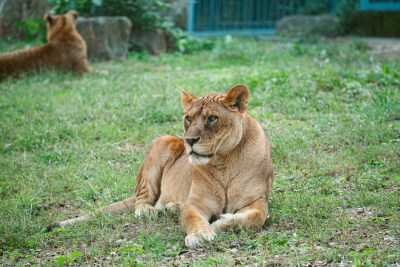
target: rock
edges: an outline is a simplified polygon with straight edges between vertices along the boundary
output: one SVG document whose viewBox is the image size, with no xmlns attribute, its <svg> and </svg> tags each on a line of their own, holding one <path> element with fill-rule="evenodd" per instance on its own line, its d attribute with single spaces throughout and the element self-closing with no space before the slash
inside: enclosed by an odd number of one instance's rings
<svg viewBox="0 0 400 267">
<path fill-rule="evenodd" d="M 24 29 L 20 29 L 15 26 L 15 23 L 24 21 L 29 18 L 34 18 L 32 19 L 41 18 L 45 14 L 49 7 L 46 0 L 37 0 L 33 1 L 21 0 L 0 0 L 0 39 L 7 37 L 23 37 Z"/>
<path fill-rule="evenodd" d="M 142 30 L 132 30 L 131 35 L 130 41 L 131 47 L 135 50 L 141 50 L 143 49 L 154 55 L 158 55 L 159 54 L 167 51 L 167 46 L 166 37 L 164 33 L 161 29 L 147 29 Z"/>
<path fill-rule="evenodd" d="M 164 0 L 170 5 L 169 7 L 165 9 L 160 11 L 161 15 L 166 18 L 172 21 L 178 27 L 184 30 L 186 30 L 187 23 L 188 9 L 188 0 Z"/>
<path fill-rule="evenodd" d="M 132 24 L 130 20 L 127 17 L 118 16 L 114 17 L 102 17 L 78 18 L 77 24 L 76 26 L 78 31 L 86 41 L 88 59 L 92 61 L 99 61 L 117 59 L 123 59 L 127 57 L 129 46 L 129 41 Z"/>
<path fill-rule="evenodd" d="M 166 31 L 159 29 L 132 29 L 130 42 L 132 50 L 136 50 L 138 51 L 145 50 L 154 55 L 157 55 L 169 51 L 173 51 L 176 49 L 175 44 L 176 40 L 174 36 L 170 33 Z M 179 28 L 186 30 L 187 25 L 188 9 L 188 0 L 163 0 L 170 5 L 167 9 L 162 9 L 159 11 L 161 16 L 162 17 L 171 21 Z"/>
<path fill-rule="evenodd" d="M 302 35 L 317 34 L 321 35 L 330 36 L 337 35 L 339 32 L 339 25 L 340 21 L 338 17 L 330 15 L 294 15 L 285 17 L 278 21 L 276 29 L 278 35 L 297 36 Z"/>
</svg>

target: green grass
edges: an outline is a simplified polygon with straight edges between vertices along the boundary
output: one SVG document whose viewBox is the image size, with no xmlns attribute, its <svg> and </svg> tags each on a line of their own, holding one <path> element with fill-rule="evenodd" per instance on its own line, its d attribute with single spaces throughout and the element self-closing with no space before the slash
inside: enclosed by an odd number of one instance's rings
<svg viewBox="0 0 400 267">
<path fill-rule="evenodd" d="M 221 40 L 213 51 L 205 51 L 189 55 L 165 54 L 155 57 L 144 54 L 130 54 L 128 60 L 96 64 L 95 68 L 108 70 L 111 75 L 105 76 L 89 73 L 82 76 L 45 71 L 38 75 L 2 82 L 0 86 L 0 251 L 2 265 L 37 264 L 133 265 L 184 264 L 203 265 L 264 264 L 305 265 L 310 264 L 393 265 L 400 261 L 400 59 L 370 54 L 358 41 L 337 42 L 333 41 L 309 42 L 273 41 L 263 38 L 252 39 L 234 38 L 232 43 L 225 43 Z M 185 89 L 200 96 L 216 91 L 224 92 L 237 83 L 249 85 L 251 96 L 248 111 L 261 123 L 271 140 L 275 174 L 270 206 L 271 216 L 260 233 L 228 232 L 220 235 L 216 242 L 198 250 L 189 250 L 184 245 L 185 234 L 179 225 L 179 214 L 167 213 L 150 219 L 136 219 L 132 213 L 116 216 L 99 215 L 88 222 L 46 233 L 44 228 L 52 222 L 76 216 L 133 195 L 136 173 L 153 140 L 164 133 L 182 137 L 180 90 Z"/>
</svg>

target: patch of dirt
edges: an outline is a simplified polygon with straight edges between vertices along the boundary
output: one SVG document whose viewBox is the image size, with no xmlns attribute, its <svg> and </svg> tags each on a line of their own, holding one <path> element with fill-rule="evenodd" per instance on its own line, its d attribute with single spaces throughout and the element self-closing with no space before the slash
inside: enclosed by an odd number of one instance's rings
<svg viewBox="0 0 400 267">
<path fill-rule="evenodd" d="M 364 47 L 367 53 L 374 55 L 378 55 L 393 58 L 400 58 L 400 38 L 390 38 L 368 37 L 359 37 L 355 38 L 351 37 L 340 37 L 335 39 L 336 41 L 346 43 L 353 43 L 358 46 Z"/>
<path fill-rule="evenodd" d="M 170 65 L 160 65 L 158 66 L 151 66 L 150 69 L 153 70 L 169 70 L 173 67 Z"/>
<path fill-rule="evenodd" d="M 363 38 L 360 40 L 365 41 L 369 48 L 369 53 L 379 55 L 381 55 L 400 58 L 400 38 Z"/>
<path fill-rule="evenodd" d="M 344 210 L 343 209 L 343 214 L 347 217 L 353 219 L 351 220 L 360 219 L 368 219 L 378 215 L 379 214 L 377 210 L 370 207 L 363 207 L 361 206 L 357 208 L 352 208 Z"/>
</svg>

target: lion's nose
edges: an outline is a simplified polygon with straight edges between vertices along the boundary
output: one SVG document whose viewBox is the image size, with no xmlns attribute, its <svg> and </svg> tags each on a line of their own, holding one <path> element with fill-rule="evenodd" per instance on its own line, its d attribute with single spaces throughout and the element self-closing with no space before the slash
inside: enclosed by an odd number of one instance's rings
<svg viewBox="0 0 400 267">
<path fill-rule="evenodd" d="M 200 140 L 200 136 L 199 138 L 195 138 L 185 139 L 186 142 L 191 146 L 192 146 L 197 142 Z"/>
</svg>

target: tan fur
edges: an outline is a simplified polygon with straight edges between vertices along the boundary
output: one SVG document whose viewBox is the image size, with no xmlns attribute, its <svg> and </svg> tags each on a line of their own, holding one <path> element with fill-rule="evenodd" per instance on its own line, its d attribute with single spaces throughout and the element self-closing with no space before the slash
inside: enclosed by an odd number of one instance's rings
<svg viewBox="0 0 400 267">
<path fill-rule="evenodd" d="M 75 27 L 78 14 L 74 11 L 69 11 L 68 13 L 60 15 L 53 15 L 45 14 L 44 17 L 47 23 L 47 33 L 48 43 L 38 47 L 6 53 L 0 54 L 0 81 L 11 76 L 17 76 L 21 73 L 25 73 L 39 70 L 44 67 L 53 68 L 64 71 L 73 71 L 79 74 L 90 71 L 98 72 L 104 74 L 108 73 L 92 69 L 88 66 L 87 57 L 87 49 L 85 41 L 78 32 Z"/>
<path fill-rule="evenodd" d="M 163 136 L 156 140 L 141 166 L 137 176 L 135 191 L 136 195 L 135 206 L 135 214 L 139 216 L 144 213 L 153 212 L 163 209 L 182 207 L 181 224 L 187 233 L 185 244 L 189 247 L 195 247 L 200 245 L 205 241 L 212 241 L 217 232 L 226 230 L 231 227 L 242 227 L 246 229 L 260 230 L 268 217 L 268 201 L 273 180 L 273 170 L 269 140 L 259 123 L 248 114 L 246 110 L 249 97 L 249 89 L 244 85 L 239 84 L 230 89 L 226 94 L 215 93 L 199 98 L 183 90 L 181 98 L 185 113 L 183 120 L 185 133 L 184 137 L 185 141 L 173 136 Z M 126 209 L 126 205 L 114 205 L 113 209 L 108 208 L 109 212 L 114 213 Z M 73 220 L 80 221 L 89 217 L 81 217 Z M 218 219 L 211 224 L 209 222 L 212 217 Z"/>
<path fill-rule="evenodd" d="M 216 232 L 239 226 L 250 229 L 260 230 L 268 216 L 268 200 L 273 179 L 273 171 L 269 140 L 258 122 L 253 119 L 246 111 L 249 94 L 248 88 L 244 85 L 236 85 L 226 94 L 215 93 L 199 98 L 183 90 L 181 97 L 185 112 L 184 120 L 185 142 L 176 137 L 166 136 L 159 138 L 154 144 L 140 169 L 135 190 L 137 198 L 135 205 L 137 215 L 150 210 L 161 209 L 173 202 L 182 207 L 181 223 L 187 234 L 185 242 L 188 247 L 194 247 L 200 245 L 205 240 L 213 240 Z M 209 221 L 213 217 L 218 219 L 210 225 Z M 198 140 L 191 145 L 192 140 Z"/>
</svg>

